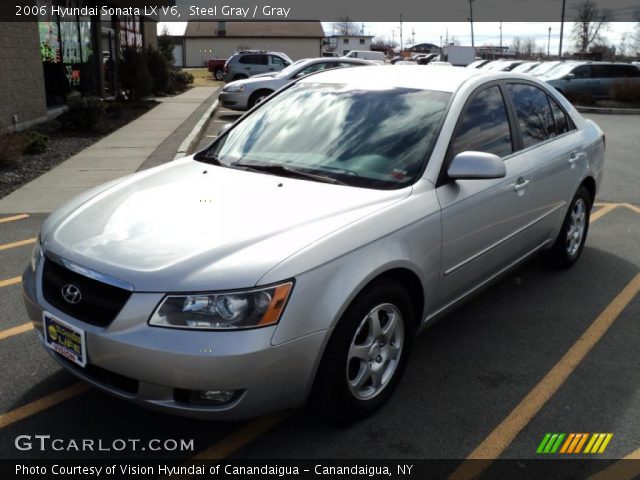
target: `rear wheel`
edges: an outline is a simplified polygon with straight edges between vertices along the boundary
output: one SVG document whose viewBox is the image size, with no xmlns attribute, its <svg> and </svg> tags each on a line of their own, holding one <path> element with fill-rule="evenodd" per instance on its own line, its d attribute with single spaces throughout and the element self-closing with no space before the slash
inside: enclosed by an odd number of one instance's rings
<svg viewBox="0 0 640 480">
<path fill-rule="evenodd" d="M 390 398 L 404 370 L 412 343 L 415 321 L 415 314 L 410 297 L 402 286 L 391 280 L 382 280 L 371 285 L 361 292 L 349 307 L 336 327 L 325 351 L 316 379 L 311 399 L 316 409 L 336 423 L 346 425 L 372 414 Z"/>
<path fill-rule="evenodd" d="M 567 268 L 572 266 L 577 261 L 581 254 L 585 244 L 589 226 L 590 212 L 593 200 L 585 186 L 581 186 L 573 198 L 559 234 L 551 249 L 545 252 L 545 259 L 550 266 L 561 268 Z"/>
<path fill-rule="evenodd" d="M 253 108 L 256 104 L 261 103 L 265 99 L 272 93 L 274 93 L 270 90 L 261 90 L 254 92 L 249 99 L 248 104 L 248 108 Z"/>
</svg>

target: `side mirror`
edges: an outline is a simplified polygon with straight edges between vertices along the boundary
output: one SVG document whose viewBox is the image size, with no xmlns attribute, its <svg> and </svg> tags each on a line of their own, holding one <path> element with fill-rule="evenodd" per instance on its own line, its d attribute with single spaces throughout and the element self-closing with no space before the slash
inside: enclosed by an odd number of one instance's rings
<svg viewBox="0 0 640 480">
<path fill-rule="evenodd" d="M 229 130 L 233 124 L 231 123 L 225 123 L 219 128 L 218 133 L 218 137 L 222 136 L 225 132 Z"/>
<path fill-rule="evenodd" d="M 503 160 L 496 155 L 489 153 L 470 151 L 460 153 L 455 156 L 448 169 L 447 174 L 449 178 L 454 180 L 471 179 L 491 179 L 502 178 L 506 176 L 506 169 Z"/>
<path fill-rule="evenodd" d="M 574 73 L 570 73 L 568 74 L 567 74 L 565 78 L 569 81 L 573 79 L 574 77 L 575 79 L 575 75 Z"/>
</svg>

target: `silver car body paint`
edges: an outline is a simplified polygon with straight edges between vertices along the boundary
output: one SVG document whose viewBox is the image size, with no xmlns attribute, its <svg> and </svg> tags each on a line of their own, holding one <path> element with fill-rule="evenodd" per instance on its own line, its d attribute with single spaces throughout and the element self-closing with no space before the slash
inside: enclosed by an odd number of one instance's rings
<svg viewBox="0 0 640 480">
<path fill-rule="evenodd" d="M 107 385 L 48 351 L 79 377 L 115 395 L 146 406 L 188 416 L 224 419 L 245 418 L 302 404 L 309 394 L 317 367 L 332 330 L 353 298 L 372 280 L 390 270 L 400 269 L 419 280 L 425 304 L 419 317 L 421 329 L 506 270 L 554 241 L 577 187 L 589 176 L 601 185 L 604 159 L 602 133 L 594 123 L 583 118 L 560 94 L 529 76 L 461 68 L 387 66 L 331 71 L 301 80 L 378 87 L 398 86 L 454 92 L 446 117 L 423 176 L 409 187 L 396 190 L 376 190 L 313 182 L 206 165 L 189 157 L 115 181 L 82 194 L 51 215 L 42 228 L 42 249 L 83 267 L 132 284 L 135 290 L 114 321 L 105 328 L 84 323 L 53 307 L 42 294 L 42 260 L 33 273 L 28 266 L 22 281 L 28 313 L 42 342 L 42 310 L 84 330 L 90 364 L 140 381 L 137 395 Z M 459 180 L 438 185 L 438 175 L 457 121 L 470 95 L 490 81 L 521 81 L 540 86 L 556 99 L 570 116 L 577 129 L 506 157 L 506 177 L 489 180 Z M 296 283 L 278 325 L 243 331 L 193 331 L 151 327 L 147 320 L 168 292 L 218 291 L 272 284 L 291 279 Z M 222 407 L 187 405 L 174 401 L 174 388 L 243 390 L 241 397 Z M 530 181 L 525 189 L 513 189 L 522 177 Z"/>
</svg>

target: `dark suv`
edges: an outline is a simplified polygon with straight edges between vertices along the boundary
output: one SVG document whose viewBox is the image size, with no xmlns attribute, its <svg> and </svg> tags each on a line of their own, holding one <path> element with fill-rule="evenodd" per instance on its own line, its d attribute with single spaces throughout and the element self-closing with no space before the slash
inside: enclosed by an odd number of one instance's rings
<svg viewBox="0 0 640 480">
<path fill-rule="evenodd" d="M 571 97 L 578 95 L 588 95 L 598 99 L 610 98 L 616 83 L 627 82 L 640 85 L 640 70 L 633 65 L 622 63 L 614 63 L 594 62 L 579 64 L 571 63 L 553 70 L 554 71 L 543 79 L 566 96 Z"/>
<path fill-rule="evenodd" d="M 234 53 L 227 61 L 224 67 L 224 71 L 225 75 L 224 80 L 228 82 L 246 78 L 260 74 L 279 71 L 294 62 L 285 54 L 280 52 L 249 50 Z"/>
</svg>

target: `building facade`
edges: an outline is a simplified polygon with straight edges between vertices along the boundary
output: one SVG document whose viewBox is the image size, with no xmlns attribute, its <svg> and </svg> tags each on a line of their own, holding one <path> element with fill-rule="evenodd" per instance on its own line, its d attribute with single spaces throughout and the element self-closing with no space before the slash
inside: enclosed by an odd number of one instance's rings
<svg viewBox="0 0 640 480">
<path fill-rule="evenodd" d="M 225 59 L 231 56 L 235 51 L 244 50 L 266 50 L 283 52 L 294 60 L 311 57 L 317 57 L 321 55 L 322 42 L 324 35 L 321 22 L 219 22 L 193 21 L 188 24 L 183 38 L 182 55 L 183 62 L 177 66 L 190 67 L 205 67 L 210 59 Z M 179 53 L 176 58 L 180 57 Z"/>
<path fill-rule="evenodd" d="M 369 35 L 331 35 L 324 40 L 324 52 L 335 52 L 342 56 L 346 55 L 352 50 L 363 50 L 370 51 L 371 47 L 373 36 Z"/>
<path fill-rule="evenodd" d="M 47 6 L 46 14 L 38 17 L 38 22 L 0 22 L 0 64 L 9 66 L 0 70 L 0 131 L 18 131 L 55 115 L 65 103 L 68 95 L 72 93 L 110 97 L 118 94 L 118 67 L 121 49 L 127 46 L 138 48 L 157 47 L 156 20 L 150 18 L 132 15 L 89 16 L 75 15 L 60 16 L 52 13 L 52 5 L 81 8 L 84 2 L 77 0 L 44 0 L 39 3 Z"/>
</svg>

